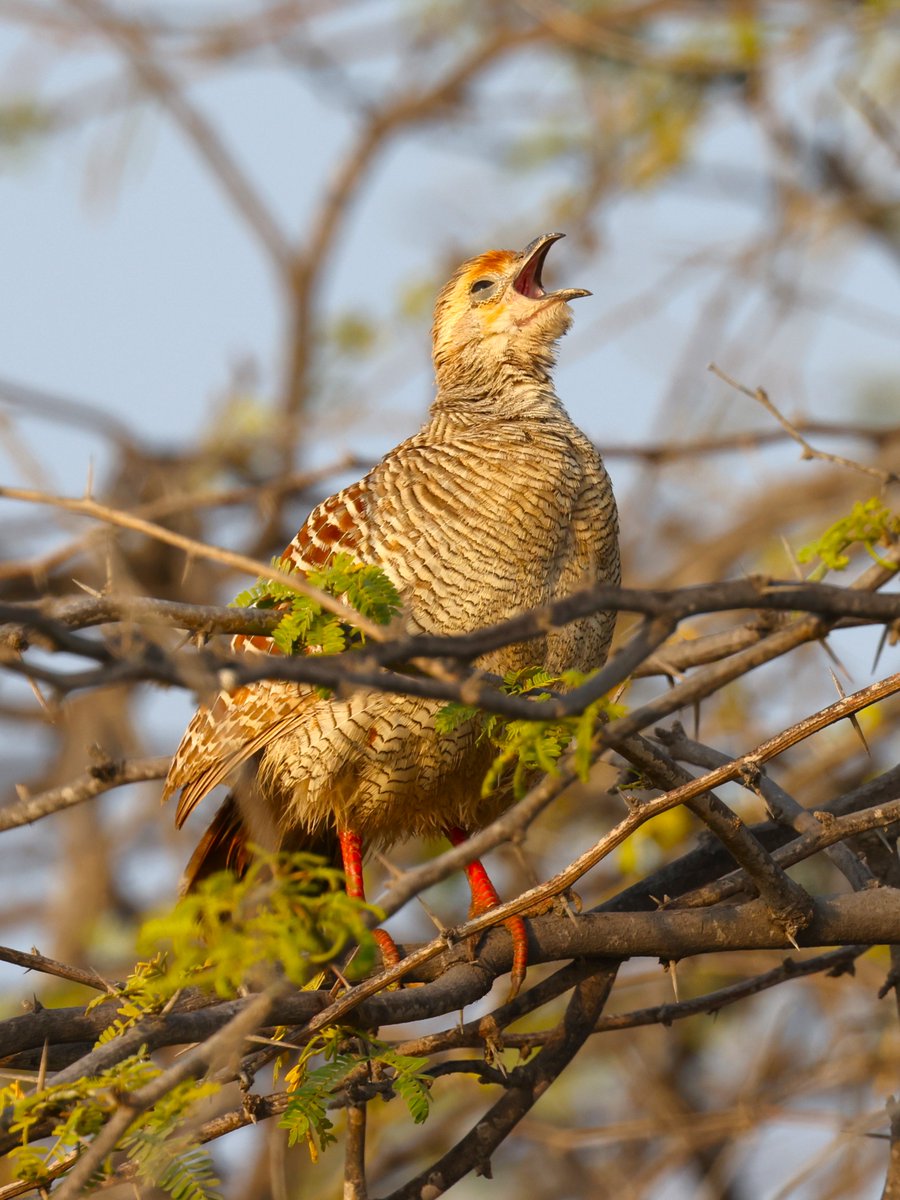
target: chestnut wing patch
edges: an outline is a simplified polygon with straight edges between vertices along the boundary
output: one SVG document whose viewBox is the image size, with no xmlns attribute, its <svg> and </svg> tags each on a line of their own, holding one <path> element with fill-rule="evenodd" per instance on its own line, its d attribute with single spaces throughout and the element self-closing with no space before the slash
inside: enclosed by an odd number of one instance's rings
<svg viewBox="0 0 900 1200">
<path fill-rule="evenodd" d="M 294 684 L 260 682 L 220 692 L 211 705 L 198 708 L 175 754 L 164 788 L 163 799 L 181 789 L 175 823 L 180 826 L 203 797 L 218 784 L 226 781 L 238 766 L 264 747 L 302 717 L 306 702 L 316 693 Z M 280 557 L 300 572 L 323 568 L 337 552 L 353 554 L 359 549 L 367 513 L 365 481 L 360 481 L 335 494 L 317 506 Z M 281 654 L 273 640 L 263 635 L 235 635 L 230 646 L 237 653 Z"/>
</svg>

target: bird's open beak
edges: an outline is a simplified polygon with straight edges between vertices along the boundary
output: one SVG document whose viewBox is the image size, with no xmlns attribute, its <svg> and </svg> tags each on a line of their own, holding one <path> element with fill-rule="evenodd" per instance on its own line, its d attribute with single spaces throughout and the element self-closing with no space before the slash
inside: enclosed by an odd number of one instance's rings
<svg viewBox="0 0 900 1200">
<path fill-rule="evenodd" d="M 515 290 L 529 299 L 553 298 L 566 302 L 575 298 L 590 296 L 591 292 L 585 289 L 570 288 L 546 292 L 542 285 L 541 274 L 544 262 L 551 245 L 566 235 L 559 233 L 548 233 L 535 239 L 524 249 L 519 257 L 519 266 L 511 284 Z"/>
</svg>

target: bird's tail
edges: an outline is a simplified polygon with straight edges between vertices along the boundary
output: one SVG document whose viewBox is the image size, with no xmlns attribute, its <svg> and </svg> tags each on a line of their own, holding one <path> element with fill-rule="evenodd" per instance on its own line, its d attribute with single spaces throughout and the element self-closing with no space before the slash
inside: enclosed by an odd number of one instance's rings
<svg viewBox="0 0 900 1200">
<path fill-rule="evenodd" d="M 212 822 L 200 840 L 184 871 L 181 887 L 181 894 L 191 893 L 204 879 L 217 872 L 229 870 L 238 878 L 243 877 L 252 859 L 250 845 L 254 841 L 235 793 L 230 793 L 218 810 Z M 329 864 L 341 867 L 340 849 L 336 833 L 327 830 L 313 833 L 297 828 L 282 840 L 281 849 L 293 852 L 305 852 L 323 857 Z"/>
</svg>

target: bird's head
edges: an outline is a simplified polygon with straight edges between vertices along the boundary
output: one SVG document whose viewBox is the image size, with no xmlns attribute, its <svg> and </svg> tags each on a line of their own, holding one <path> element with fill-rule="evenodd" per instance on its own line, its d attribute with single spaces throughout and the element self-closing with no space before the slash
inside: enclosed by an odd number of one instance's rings
<svg viewBox="0 0 900 1200">
<path fill-rule="evenodd" d="M 521 252 L 505 250 L 489 251 L 464 263 L 439 293 L 435 308 L 433 332 L 433 356 L 439 391 L 466 392 L 475 395 L 494 390 L 510 375 L 531 376 L 544 383 L 555 360 L 554 345 L 570 326 L 573 317 L 567 301 L 592 294 L 584 289 L 572 288 L 546 292 L 542 283 L 542 269 L 550 246 L 564 235 L 550 232 L 535 239 Z"/>
</svg>

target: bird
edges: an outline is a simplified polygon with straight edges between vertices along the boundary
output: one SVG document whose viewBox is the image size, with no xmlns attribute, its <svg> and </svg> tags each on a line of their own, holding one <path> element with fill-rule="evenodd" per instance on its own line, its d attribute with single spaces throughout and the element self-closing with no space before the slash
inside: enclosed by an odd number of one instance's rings
<svg viewBox="0 0 900 1200">
<path fill-rule="evenodd" d="M 401 596 L 406 633 L 461 635 L 567 596 L 583 587 L 620 582 L 617 511 L 611 483 L 598 450 L 568 415 L 553 386 L 557 344 L 572 324 L 570 301 L 592 294 L 581 288 L 545 289 L 541 276 L 549 249 L 564 235 L 546 232 L 519 251 L 491 250 L 463 262 L 436 296 L 432 334 L 436 394 L 422 429 L 390 451 L 366 475 L 317 505 L 281 557 L 280 567 L 305 572 L 322 569 L 340 553 L 382 568 Z M 219 783 L 233 786 L 185 869 L 188 888 L 217 869 L 247 870 L 251 842 L 288 850 L 315 848 L 343 863 L 348 894 L 364 900 L 363 855 L 409 838 L 445 836 L 456 846 L 497 817 L 512 801 L 508 787 L 481 794 L 493 754 L 474 718 L 440 734 L 435 719 L 445 701 L 376 692 L 328 696 L 307 685 L 263 680 L 222 692 L 195 713 L 173 758 L 162 798 L 180 791 L 175 823 L 180 827 L 197 804 Z M 539 665 L 554 675 L 569 669 L 590 673 L 604 664 L 612 638 L 615 613 L 600 611 L 544 633 L 539 638 L 488 651 L 474 665 L 499 676 Z M 474 858 L 466 868 L 474 916 L 500 903 L 482 863 Z M 504 921 L 514 941 L 510 993 L 518 992 L 527 966 L 527 938 L 521 916 Z M 236 653 L 272 653 L 275 645 L 266 637 L 239 635 L 231 642 Z M 397 950 L 385 930 L 375 929 L 384 962 L 397 962 Z"/>
</svg>

